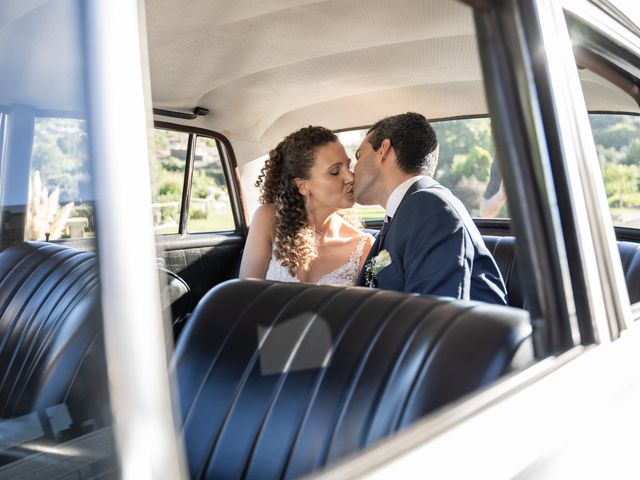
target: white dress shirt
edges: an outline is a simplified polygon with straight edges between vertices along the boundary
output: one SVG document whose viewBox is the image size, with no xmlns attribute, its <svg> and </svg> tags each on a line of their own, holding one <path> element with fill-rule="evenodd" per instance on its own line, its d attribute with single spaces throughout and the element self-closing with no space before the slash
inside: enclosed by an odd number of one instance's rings
<svg viewBox="0 0 640 480">
<path fill-rule="evenodd" d="M 425 177 L 424 175 L 418 175 L 413 177 L 406 180 L 396 187 L 389 197 L 387 202 L 386 209 L 386 214 L 389 220 L 394 216 L 397 209 L 400 204 L 406 193 L 413 184 L 419 180 Z"/>
</svg>

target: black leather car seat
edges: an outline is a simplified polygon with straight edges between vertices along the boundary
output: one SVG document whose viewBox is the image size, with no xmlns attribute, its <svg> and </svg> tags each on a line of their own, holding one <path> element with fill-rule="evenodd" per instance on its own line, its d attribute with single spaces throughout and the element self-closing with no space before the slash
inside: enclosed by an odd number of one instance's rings
<svg viewBox="0 0 640 480">
<path fill-rule="evenodd" d="M 515 237 L 483 236 L 485 244 L 492 254 L 503 277 L 507 291 L 509 305 L 518 308 L 527 308 L 527 303 L 525 294 L 522 287 L 518 265 L 516 261 L 515 241 Z"/>
<path fill-rule="evenodd" d="M 178 274 L 160 266 L 158 270 L 160 279 L 160 283 L 165 290 L 162 296 L 163 305 L 162 306 L 165 317 L 170 316 L 172 322 L 174 341 L 184 326 L 190 314 L 193 300 L 190 287 Z"/>
<path fill-rule="evenodd" d="M 69 401 L 75 388 L 82 385 L 86 374 L 88 379 L 86 385 L 94 383 L 90 380 L 105 371 L 97 258 L 95 253 L 44 242 L 24 242 L 8 248 L 0 253 L 0 417 L 16 417 Z M 166 285 L 166 311 L 170 309 L 174 319 L 183 321 L 187 314 L 184 306 L 189 303 L 189 288 L 181 278 L 169 271 L 160 268 L 161 281 Z M 105 390 L 91 394 L 106 395 Z M 88 395 L 86 391 L 78 394 Z"/>
<path fill-rule="evenodd" d="M 97 263 L 95 254 L 47 243 L 33 242 L 13 245 L 0 253 L 0 415 L 7 425 L 1 436 L 0 465 L 15 462 L 39 449 L 56 448 L 58 444 L 98 430 L 111 424 L 99 297 Z M 87 462 L 85 471 L 88 475 L 95 468 Z"/>
<path fill-rule="evenodd" d="M 191 478 L 291 478 L 310 473 L 399 430 L 425 414 L 477 388 L 485 386 L 509 370 L 515 351 L 529 338 L 531 329 L 527 312 L 514 308 L 363 288 L 344 288 L 251 280 L 233 280 L 215 287 L 200 301 L 178 341 L 170 372 L 179 389 L 182 426 Z"/>
<path fill-rule="evenodd" d="M 483 236 L 486 246 L 493 255 L 502 274 L 507 288 L 509 305 L 520 308 L 527 308 L 526 296 L 521 283 L 518 267 L 515 237 Z M 627 287 L 631 303 L 640 302 L 640 244 L 624 241 L 617 241 L 618 249 L 620 254 Z"/>
<path fill-rule="evenodd" d="M 632 303 L 640 302 L 640 244 L 624 241 L 618 241 L 618 248 L 620 255 L 626 283 L 631 304 Z"/>
<path fill-rule="evenodd" d="M 102 344 L 100 308 L 98 297 L 98 276 L 94 254 L 47 243 L 20 243 L 3 251 L 0 255 L 0 417 L 13 417 L 41 410 L 52 405 L 73 402 L 70 398 L 76 380 L 96 369 L 95 362 L 100 362 L 104 371 L 104 356 Z"/>
</svg>

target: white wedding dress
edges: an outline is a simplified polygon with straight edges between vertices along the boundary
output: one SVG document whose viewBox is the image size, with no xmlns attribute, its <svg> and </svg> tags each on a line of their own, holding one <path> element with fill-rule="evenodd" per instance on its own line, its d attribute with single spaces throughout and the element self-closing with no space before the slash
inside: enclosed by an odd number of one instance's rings
<svg viewBox="0 0 640 480">
<path fill-rule="evenodd" d="M 367 241 L 367 236 L 363 236 L 345 264 L 342 265 L 321 277 L 316 283 L 324 285 L 350 286 L 354 285 L 358 278 L 360 261 Z M 285 267 L 276 259 L 273 252 L 266 275 L 266 280 L 274 280 L 278 281 L 299 283 L 298 279 L 290 274 L 287 267 Z"/>
</svg>

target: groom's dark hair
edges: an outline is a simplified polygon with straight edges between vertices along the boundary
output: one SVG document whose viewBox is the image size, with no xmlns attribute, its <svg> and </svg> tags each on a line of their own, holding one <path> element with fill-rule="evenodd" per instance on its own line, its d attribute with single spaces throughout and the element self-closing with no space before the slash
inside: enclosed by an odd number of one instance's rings
<svg viewBox="0 0 640 480">
<path fill-rule="evenodd" d="M 385 139 L 389 139 L 396 153 L 398 165 L 403 172 L 410 174 L 423 174 L 431 177 L 434 175 L 438 160 L 438 144 L 435 131 L 424 116 L 418 113 L 409 112 L 403 114 L 387 117 L 379 121 L 369 129 L 368 134 L 371 133 L 369 140 L 374 150 L 378 150 Z"/>
</svg>

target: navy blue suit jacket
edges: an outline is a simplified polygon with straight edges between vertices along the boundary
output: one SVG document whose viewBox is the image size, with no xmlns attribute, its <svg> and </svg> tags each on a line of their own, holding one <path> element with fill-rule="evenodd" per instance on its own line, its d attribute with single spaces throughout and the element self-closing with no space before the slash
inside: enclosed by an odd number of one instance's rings
<svg viewBox="0 0 640 480">
<path fill-rule="evenodd" d="M 392 263 L 377 273 L 375 285 L 379 288 L 414 293 L 446 296 L 462 299 L 470 299 L 499 304 L 506 304 L 506 289 L 502 277 L 493 257 L 486 247 L 481 235 L 463 204 L 447 189 L 431 178 L 426 177 L 419 180 L 410 187 L 398 207 L 381 245 L 378 239 L 374 244 L 358 280 L 358 285 L 365 285 L 365 271 L 367 264 L 378 252 L 386 249 L 390 254 Z"/>
</svg>

